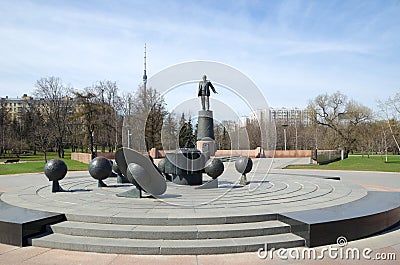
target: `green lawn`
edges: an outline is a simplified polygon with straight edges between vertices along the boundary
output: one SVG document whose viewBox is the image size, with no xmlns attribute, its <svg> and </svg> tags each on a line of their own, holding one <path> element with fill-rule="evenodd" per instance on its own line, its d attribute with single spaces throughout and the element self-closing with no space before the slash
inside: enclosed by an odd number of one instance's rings
<svg viewBox="0 0 400 265">
<path fill-rule="evenodd" d="M 0 175 L 26 173 L 43 172 L 45 164 L 42 154 L 41 155 L 26 157 L 21 157 L 21 161 L 26 161 L 28 162 L 23 162 L 11 164 L 0 164 Z M 70 160 L 70 153 L 65 153 L 65 158 L 61 159 L 67 164 L 68 170 L 72 171 L 83 170 L 89 169 L 87 164 L 72 160 Z M 57 157 L 56 153 L 52 153 L 47 156 L 48 160 Z M 3 158 L 1 161 L 5 161 Z"/>
<path fill-rule="evenodd" d="M 38 151 L 36 155 L 20 155 L 19 159 L 21 160 L 19 161 L 44 161 L 44 157 L 43 153 L 39 152 Z M 53 158 L 58 158 L 58 154 L 55 152 L 48 152 L 47 155 L 47 159 L 49 160 Z M 71 155 L 71 153 L 69 152 L 65 152 L 64 157 L 66 159 L 70 159 Z M 11 158 L 0 158 L 0 162 L 3 162 L 7 160 L 8 159 L 13 159 Z M 17 157 L 12 157 L 15 158 Z"/>
<path fill-rule="evenodd" d="M 400 172 L 400 156 L 392 155 L 388 155 L 388 162 L 385 162 L 385 156 L 376 155 L 368 157 L 366 156 L 362 157 L 361 155 L 352 155 L 347 159 L 339 161 L 324 165 L 294 165 L 286 167 L 286 169 L 306 169 L 335 170 L 370 171 L 395 172 Z"/>
</svg>

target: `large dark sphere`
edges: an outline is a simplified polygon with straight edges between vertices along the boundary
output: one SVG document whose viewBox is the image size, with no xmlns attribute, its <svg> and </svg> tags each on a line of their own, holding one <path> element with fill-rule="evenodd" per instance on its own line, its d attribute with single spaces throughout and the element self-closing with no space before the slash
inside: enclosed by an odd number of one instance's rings
<svg viewBox="0 0 400 265">
<path fill-rule="evenodd" d="M 88 167 L 90 175 L 94 178 L 98 180 L 103 180 L 109 177 L 109 176 L 112 171 L 112 166 L 109 159 L 108 159 L 104 157 L 97 157 L 90 161 L 89 166 L 90 167 Z"/>
<path fill-rule="evenodd" d="M 64 161 L 63 161 L 59 159 L 50 159 L 46 164 L 44 168 L 44 172 L 47 178 L 51 181 L 57 181 L 63 179 L 67 173 L 67 166 Z"/>
<path fill-rule="evenodd" d="M 117 163 L 115 162 L 117 161 L 110 160 L 112 163 L 112 169 L 116 174 L 120 174 L 122 173 L 119 168 Z"/>
<path fill-rule="evenodd" d="M 246 156 L 240 156 L 235 162 L 235 167 L 238 172 L 242 174 L 246 174 L 252 170 L 253 163 L 252 162 L 251 158 Z"/>
<path fill-rule="evenodd" d="M 165 169 L 166 159 L 164 158 L 165 159 L 161 159 L 158 164 L 157 166 L 160 171 L 160 172 L 165 173 Z"/>
<path fill-rule="evenodd" d="M 134 163 L 130 163 L 127 168 L 127 176 L 126 176 L 129 181 L 130 182 L 134 185 L 138 187 L 140 187 L 133 176 L 133 175 L 146 176 L 146 172 L 145 172 L 144 168 L 139 165 Z"/>
<path fill-rule="evenodd" d="M 220 159 L 216 158 L 211 158 L 206 162 L 204 170 L 206 174 L 215 179 L 221 175 L 223 173 L 224 169 L 224 165 L 222 161 Z"/>
</svg>

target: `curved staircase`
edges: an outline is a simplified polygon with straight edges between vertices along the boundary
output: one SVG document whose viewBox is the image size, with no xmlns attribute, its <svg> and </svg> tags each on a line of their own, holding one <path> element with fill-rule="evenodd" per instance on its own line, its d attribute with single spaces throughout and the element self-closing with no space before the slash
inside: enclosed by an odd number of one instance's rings
<svg viewBox="0 0 400 265">
<path fill-rule="evenodd" d="M 67 214 L 67 221 L 48 226 L 48 235 L 32 238 L 31 242 L 33 246 L 47 247 L 83 251 L 126 254 L 159 254 L 163 255 L 174 254 L 211 254 L 234 253 L 256 251 L 267 244 L 268 248 L 293 247 L 306 245 L 304 239 L 291 233 L 291 226 L 277 220 L 276 214 L 242 216 L 173 218 L 156 217 L 152 218 L 128 217 L 108 217 Z"/>
</svg>

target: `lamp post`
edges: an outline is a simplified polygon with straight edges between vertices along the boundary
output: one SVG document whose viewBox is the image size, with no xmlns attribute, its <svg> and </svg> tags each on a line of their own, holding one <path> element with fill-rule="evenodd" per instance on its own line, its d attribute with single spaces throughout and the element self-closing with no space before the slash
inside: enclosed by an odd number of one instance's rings
<svg viewBox="0 0 400 265">
<path fill-rule="evenodd" d="M 287 141 L 286 132 L 286 128 L 288 125 L 287 124 L 283 124 L 282 126 L 284 131 L 284 149 L 286 152 L 287 148 Z"/>
<path fill-rule="evenodd" d="M 127 131 L 127 142 L 128 148 L 132 148 L 130 146 L 130 139 L 132 134 L 130 133 L 130 129 L 128 126 Z"/>
</svg>

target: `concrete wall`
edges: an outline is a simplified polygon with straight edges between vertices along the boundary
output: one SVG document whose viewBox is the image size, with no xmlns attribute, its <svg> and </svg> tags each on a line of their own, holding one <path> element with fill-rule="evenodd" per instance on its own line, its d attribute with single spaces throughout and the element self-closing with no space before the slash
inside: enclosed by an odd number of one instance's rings
<svg viewBox="0 0 400 265">
<path fill-rule="evenodd" d="M 72 154 L 71 152 L 71 160 L 75 160 L 81 162 L 86 163 L 88 164 L 91 160 L 91 154 L 87 153 L 77 153 L 73 152 Z"/>
<path fill-rule="evenodd" d="M 313 150 L 274 150 L 276 151 L 268 150 L 264 150 L 259 147 L 254 150 L 217 150 L 215 156 L 249 156 L 253 158 L 258 157 L 267 157 L 284 158 L 307 157 L 314 158 Z M 319 160 L 324 161 L 337 159 L 339 153 L 340 157 L 340 151 L 334 150 L 318 150 L 318 154 Z M 91 155 L 87 153 L 71 153 L 71 159 L 79 161 L 88 164 L 91 160 Z M 154 158 L 165 158 L 165 153 L 174 152 L 174 150 L 158 150 L 152 149 L 149 153 Z M 115 159 L 115 153 L 103 153 L 99 152 L 96 156 L 103 156 L 109 159 Z M 142 152 L 141 152 L 144 156 L 148 153 Z M 327 155 L 328 159 L 324 159 Z"/>
<path fill-rule="evenodd" d="M 89 163 L 91 160 L 91 154 L 87 153 L 80 153 L 74 152 L 72 153 L 71 154 L 71 160 L 75 160 L 84 163 L 89 164 Z M 115 153 L 111 152 L 112 153 L 108 152 L 102 153 L 104 152 L 98 152 L 97 154 L 98 158 L 99 156 L 103 156 L 109 159 L 115 159 Z"/>
<path fill-rule="evenodd" d="M 215 156 L 219 157 L 224 156 L 249 156 L 253 158 L 258 157 L 265 157 L 272 158 L 270 157 L 281 158 L 307 157 L 313 157 L 313 150 L 279 150 L 273 151 L 265 150 L 259 147 L 253 150 L 216 150 Z M 156 153 L 154 149 L 149 154 L 154 158 L 161 158 L 165 157 L 165 153 L 173 152 L 173 150 L 157 150 Z"/>
<path fill-rule="evenodd" d="M 276 150 L 274 154 L 274 157 L 277 158 L 286 158 L 303 157 L 312 157 L 312 150 Z M 271 157 L 272 153 L 272 151 L 268 151 L 270 152 L 266 152 L 266 156 L 269 157 Z"/>
<path fill-rule="evenodd" d="M 264 150 L 258 148 L 254 150 L 219 150 L 216 152 L 216 156 L 232 156 L 241 155 L 253 157 L 268 157 L 283 158 L 304 157 L 312 157 L 312 150 L 278 150 L 274 151 Z"/>
<path fill-rule="evenodd" d="M 317 153 L 317 160 L 318 164 L 325 164 L 336 161 L 341 160 L 341 150 L 318 150 Z"/>
</svg>

